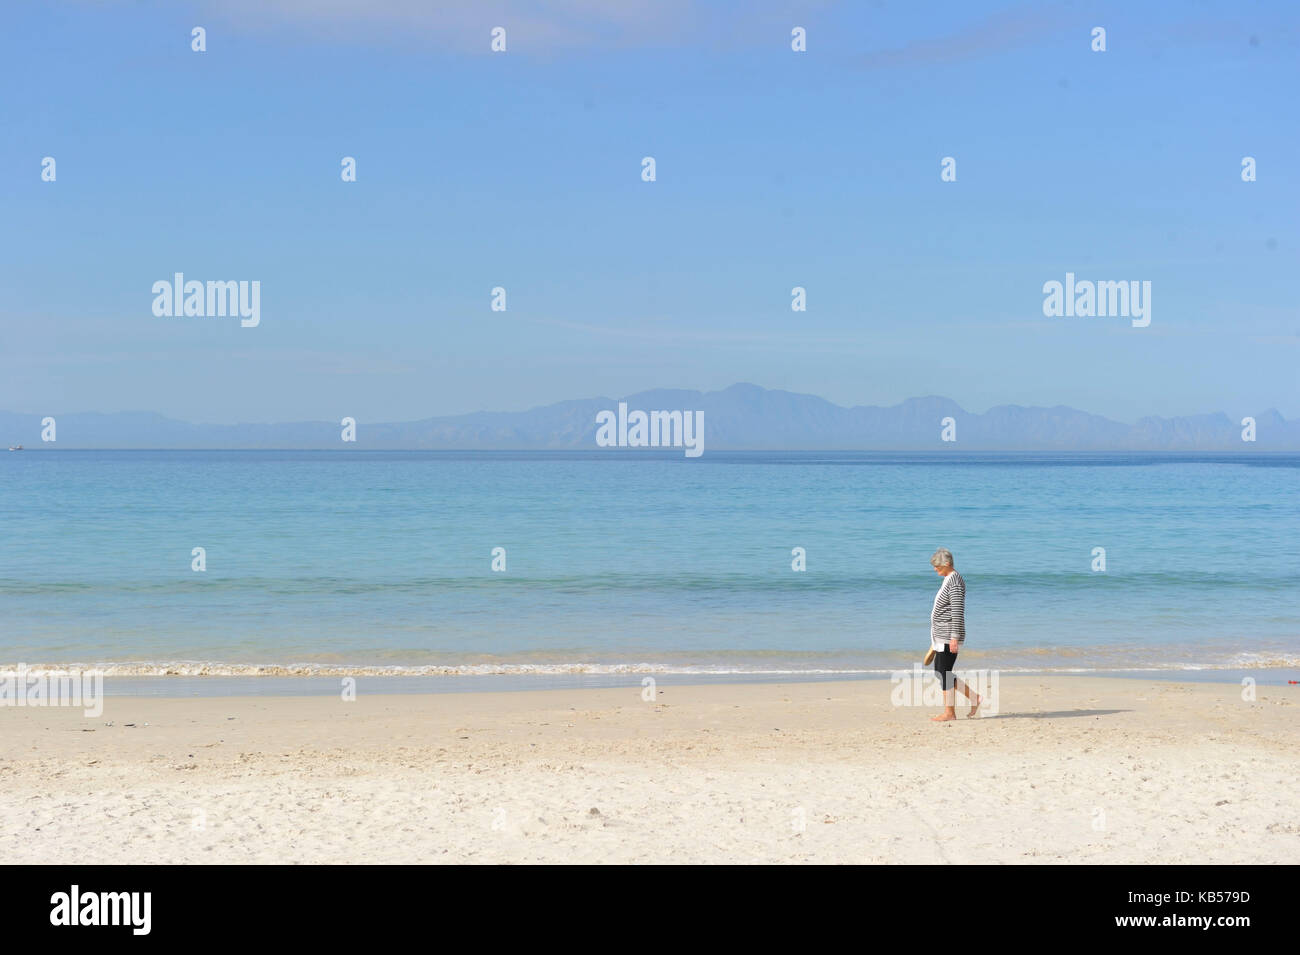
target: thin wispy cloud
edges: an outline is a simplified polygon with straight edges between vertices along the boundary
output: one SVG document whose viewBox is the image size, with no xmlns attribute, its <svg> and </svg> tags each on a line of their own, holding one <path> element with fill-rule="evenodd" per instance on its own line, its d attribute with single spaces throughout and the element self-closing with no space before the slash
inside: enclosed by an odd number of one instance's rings
<svg viewBox="0 0 1300 955">
<path fill-rule="evenodd" d="M 581 332 L 585 335 L 594 335 L 612 338 L 651 341 L 664 345 L 687 342 L 705 343 L 768 344 L 784 347 L 799 345 L 866 346 L 860 338 L 811 336 L 802 330 L 786 334 L 775 334 L 759 331 L 749 332 L 703 331 L 668 327 L 658 324 L 652 328 L 639 327 L 645 319 L 630 320 L 625 327 L 607 326 L 539 316 L 523 316 L 518 320 Z"/>
<path fill-rule="evenodd" d="M 994 55 L 1007 50 L 1028 45 L 1041 38 L 1056 35 L 1071 18 L 1060 5 L 1038 5 L 1018 7 L 989 16 L 953 32 L 916 40 L 899 47 L 874 51 L 864 56 L 860 64 L 869 69 L 887 69 L 939 65 Z"/>
<path fill-rule="evenodd" d="M 424 0 L 201 0 L 200 9 L 234 26 L 251 30 L 294 29 L 321 36 L 356 39 L 358 33 L 375 40 L 391 40 L 466 53 L 488 53 L 490 30 L 499 26 L 506 30 L 509 51 L 522 54 L 546 54 L 566 50 L 591 50 L 690 45 L 722 23 L 730 22 L 731 29 L 753 34 L 752 26 L 779 13 L 785 15 L 826 5 L 815 0 L 778 4 L 764 0 L 746 5 L 743 16 L 699 0 Z"/>
</svg>

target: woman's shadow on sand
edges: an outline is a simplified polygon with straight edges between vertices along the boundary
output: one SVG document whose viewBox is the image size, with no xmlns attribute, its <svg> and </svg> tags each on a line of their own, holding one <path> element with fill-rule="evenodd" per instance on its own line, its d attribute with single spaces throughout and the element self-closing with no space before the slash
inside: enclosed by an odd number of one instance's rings
<svg viewBox="0 0 1300 955">
<path fill-rule="evenodd" d="M 1107 715 L 1112 715 L 1132 711 L 1120 709 L 1096 709 L 1092 710 L 1077 710 L 1046 712 L 1002 713 L 982 715 L 978 718 L 987 720 L 1008 718 L 1031 719 L 1038 719 L 1091 716 L 1097 717 Z"/>
</svg>

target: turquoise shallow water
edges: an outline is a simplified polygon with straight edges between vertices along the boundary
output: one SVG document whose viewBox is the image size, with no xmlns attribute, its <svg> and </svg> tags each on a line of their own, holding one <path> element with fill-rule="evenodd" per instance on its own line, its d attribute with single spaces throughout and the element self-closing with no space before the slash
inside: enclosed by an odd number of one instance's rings
<svg viewBox="0 0 1300 955">
<path fill-rule="evenodd" d="M 1299 455 L 710 453 L 701 458 L 639 453 L 40 451 L 0 455 L 0 664 L 112 664 L 120 674 L 174 671 L 241 674 L 281 666 L 293 672 L 855 674 L 907 667 L 927 646 L 930 605 L 938 583 L 927 558 L 939 544 L 953 549 L 968 589 L 966 665 L 1087 671 L 1139 668 L 1287 667 L 1300 663 L 1300 592 L 1290 554 L 1300 530 Z M 193 547 L 206 548 L 207 571 L 191 571 Z M 806 549 L 807 571 L 790 569 L 794 547 Z M 1106 572 L 1091 570 L 1095 547 L 1106 548 Z M 506 571 L 491 570 L 494 547 L 505 547 Z"/>
</svg>

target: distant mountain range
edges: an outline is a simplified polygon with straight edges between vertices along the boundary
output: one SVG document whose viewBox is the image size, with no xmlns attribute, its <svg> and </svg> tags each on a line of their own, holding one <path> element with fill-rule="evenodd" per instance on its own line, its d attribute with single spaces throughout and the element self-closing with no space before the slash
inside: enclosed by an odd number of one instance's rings
<svg viewBox="0 0 1300 955">
<path fill-rule="evenodd" d="M 566 401 L 520 412 L 482 412 L 396 423 L 357 421 L 355 443 L 342 442 L 340 421 L 223 425 L 191 424 L 148 412 L 56 414 L 57 444 L 41 442 L 41 417 L 0 412 L 0 439 L 29 448 L 104 449 L 583 449 L 596 450 L 597 414 L 625 402 L 629 410 L 703 411 L 705 452 L 713 450 L 1136 450 L 1217 451 L 1272 450 L 1300 451 L 1300 421 L 1287 421 L 1273 408 L 1255 414 L 1256 442 L 1243 442 L 1241 418 L 1218 413 L 1173 418 L 1145 417 L 1132 426 L 1067 407 L 998 406 L 982 414 L 967 412 L 951 399 L 936 396 L 913 398 L 891 407 L 842 407 L 815 396 L 738 384 L 720 391 L 652 390 L 617 399 L 603 397 Z M 940 440 L 944 418 L 953 418 L 956 441 Z"/>
</svg>

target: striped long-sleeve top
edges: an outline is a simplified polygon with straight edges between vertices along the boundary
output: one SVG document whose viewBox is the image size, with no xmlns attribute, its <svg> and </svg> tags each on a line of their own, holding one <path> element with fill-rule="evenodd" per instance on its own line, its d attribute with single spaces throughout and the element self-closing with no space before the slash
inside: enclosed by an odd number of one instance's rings
<svg viewBox="0 0 1300 955">
<path fill-rule="evenodd" d="M 960 647 L 965 641 L 964 610 L 965 587 L 963 578 L 954 570 L 945 576 L 934 601 L 931 626 L 932 647 L 937 651 L 946 651 L 951 639 L 956 638 Z"/>
</svg>

